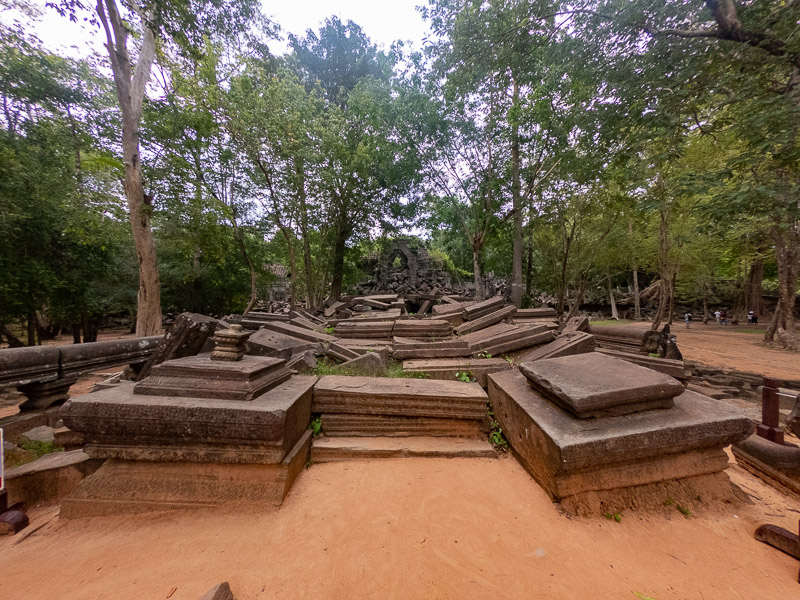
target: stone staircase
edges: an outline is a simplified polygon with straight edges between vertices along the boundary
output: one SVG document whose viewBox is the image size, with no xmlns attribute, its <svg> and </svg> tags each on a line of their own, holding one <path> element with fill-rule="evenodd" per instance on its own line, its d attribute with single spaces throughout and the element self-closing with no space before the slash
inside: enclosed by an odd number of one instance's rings
<svg viewBox="0 0 800 600">
<path fill-rule="evenodd" d="M 320 415 L 323 435 L 314 439 L 311 451 L 311 462 L 327 462 L 358 459 L 414 457 L 481 458 L 498 456 L 487 439 L 488 421 L 486 407 L 487 395 L 478 383 L 419 379 L 325 376 L 318 381 L 314 389 L 311 412 Z"/>
</svg>

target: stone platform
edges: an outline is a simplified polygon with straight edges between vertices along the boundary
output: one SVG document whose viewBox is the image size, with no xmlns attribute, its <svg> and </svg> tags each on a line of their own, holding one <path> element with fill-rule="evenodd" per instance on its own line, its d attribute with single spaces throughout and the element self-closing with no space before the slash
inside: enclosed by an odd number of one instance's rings
<svg viewBox="0 0 800 600">
<path fill-rule="evenodd" d="M 434 458 L 497 458 L 497 453 L 486 439 L 413 437 L 401 438 L 373 437 L 323 437 L 314 440 L 311 453 L 312 461 L 317 463 L 359 459 L 378 459 L 419 457 Z"/>
<path fill-rule="evenodd" d="M 86 451 L 91 457 L 151 461 L 167 461 L 278 464 L 302 435 L 310 421 L 312 390 L 317 378 L 312 376 L 294 376 L 251 401 L 242 401 L 135 394 L 130 386 L 101 391 L 71 399 L 62 409 L 62 420 L 72 430 L 84 433 L 88 443 Z"/>
<path fill-rule="evenodd" d="M 514 370 L 489 375 L 489 398 L 494 408 L 496 418 L 523 465 L 556 502 L 588 493 L 621 490 L 632 487 L 719 473 L 727 467 L 728 461 L 723 448 L 746 437 L 754 426 L 740 411 L 724 403 L 687 391 L 676 397 L 672 408 L 652 410 L 621 416 L 580 419 L 544 397 L 532 387 L 521 372 Z"/>
<path fill-rule="evenodd" d="M 223 506 L 246 510 L 273 510 L 280 506 L 294 481 L 308 463 L 312 436 L 307 430 L 283 460 L 276 464 L 234 464 L 179 462 L 152 462 L 109 459 L 97 472 L 83 480 L 73 493 L 62 501 L 60 517 L 75 518 L 185 509 L 212 508 Z"/>
<path fill-rule="evenodd" d="M 337 376 L 323 376 L 314 388 L 312 410 L 316 413 L 337 413 L 405 416 L 480 420 L 485 416 L 487 396 L 478 383 L 466 383 L 455 381 Z"/>
</svg>

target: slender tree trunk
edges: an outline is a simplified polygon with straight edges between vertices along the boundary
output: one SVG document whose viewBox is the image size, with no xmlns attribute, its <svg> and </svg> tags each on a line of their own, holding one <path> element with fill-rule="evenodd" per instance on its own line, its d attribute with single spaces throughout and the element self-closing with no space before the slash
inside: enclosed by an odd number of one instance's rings
<svg viewBox="0 0 800 600">
<path fill-rule="evenodd" d="M 670 293 L 668 324 L 672 324 L 674 319 L 675 295 L 676 283 L 677 275 L 677 271 L 674 271 L 671 278 L 669 291 Z"/>
<path fill-rule="evenodd" d="M 703 306 L 703 324 L 707 324 L 710 320 L 711 316 L 708 306 L 708 297 L 706 289 L 704 285 Z"/>
<path fill-rule="evenodd" d="M 29 311 L 27 321 L 27 346 L 37 346 L 36 337 L 36 316 L 35 311 Z"/>
<path fill-rule="evenodd" d="M 526 269 L 525 278 L 525 293 L 529 299 L 532 295 L 533 258 L 532 243 L 530 240 L 527 246 Z"/>
<path fill-rule="evenodd" d="M 115 0 L 98 0 L 96 10 L 106 34 L 106 45 L 113 73 L 118 102 L 122 113 L 122 139 L 123 161 L 125 170 L 124 185 L 133 237 L 136 249 L 139 269 L 139 286 L 137 302 L 137 319 L 136 332 L 139 337 L 157 334 L 161 328 L 160 284 L 155 245 L 150 223 L 152 207 L 145 197 L 140 158 L 139 127 L 144 96 L 155 56 L 156 39 L 145 15 L 141 14 L 143 32 L 136 65 L 132 68 L 128 48 L 129 27 L 122 19 Z"/>
<path fill-rule="evenodd" d="M 610 301 L 611 313 L 611 318 L 614 320 L 619 320 L 619 316 L 616 303 L 612 285 L 611 284 L 611 279 L 609 274 L 607 274 L 607 287 Z"/>
<path fill-rule="evenodd" d="M 238 225 L 234 216 L 232 216 L 230 221 L 234 229 L 234 234 L 236 241 L 249 272 L 250 282 L 250 299 L 247 306 L 243 312 L 243 316 L 248 314 L 256 304 L 257 298 L 256 271 L 252 260 L 247 251 L 244 239 L 244 233 Z"/>
<path fill-rule="evenodd" d="M 297 160 L 295 166 L 299 179 L 298 191 L 299 195 L 300 213 L 299 224 L 302 238 L 303 252 L 304 271 L 306 290 L 307 308 L 314 311 L 318 305 L 315 300 L 314 287 L 314 276 L 310 242 L 309 238 L 308 215 L 307 197 L 305 187 L 305 180 L 302 162 Z"/>
<path fill-rule="evenodd" d="M 286 242 L 289 255 L 290 265 L 290 269 L 292 277 L 292 281 L 290 285 L 290 306 L 293 311 L 296 305 L 296 288 L 295 284 L 296 278 L 296 263 L 295 250 L 291 235 L 286 227 L 280 227 Z"/>
<path fill-rule="evenodd" d="M 512 142 L 511 151 L 512 197 L 514 230 L 513 247 L 511 294 L 511 301 L 514 306 L 521 309 L 523 292 L 522 266 L 523 236 L 523 221 L 520 176 L 520 156 L 519 125 L 515 116 L 511 131 Z M 513 84 L 513 102 L 514 106 L 518 105 L 519 95 L 519 87 L 515 78 Z"/>
<path fill-rule="evenodd" d="M 337 300 L 341 294 L 342 290 L 343 269 L 347 236 L 347 229 L 343 224 L 339 223 L 336 230 L 336 236 L 334 242 L 334 246 L 332 270 L 331 290 L 330 294 L 332 299 Z"/>
<path fill-rule="evenodd" d="M 77 323 L 72 325 L 73 344 L 81 344 L 81 326 Z"/>
<path fill-rule="evenodd" d="M 634 310 L 634 320 L 639 321 L 642 319 L 641 312 L 641 303 L 640 290 L 638 278 L 638 265 L 634 262 L 632 272 L 633 276 Z"/>
<path fill-rule="evenodd" d="M 476 291 L 476 300 L 480 301 L 484 299 L 484 292 L 483 279 L 480 261 L 480 248 L 473 245 L 473 258 L 474 280 Z"/>
<path fill-rule="evenodd" d="M 765 311 L 763 296 L 763 285 L 764 263 L 763 258 L 755 258 L 751 265 L 748 280 L 748 289 L 747 310 L 753 310 L 756 315 L 762 315 Z"/>
</svg>

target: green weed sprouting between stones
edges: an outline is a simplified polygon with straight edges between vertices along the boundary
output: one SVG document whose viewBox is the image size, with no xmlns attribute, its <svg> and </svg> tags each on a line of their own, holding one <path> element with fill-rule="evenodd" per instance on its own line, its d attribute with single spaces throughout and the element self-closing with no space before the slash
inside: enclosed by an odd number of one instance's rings
<svg viewBox="0 0 800 600">
<path fill-rule="evenodd" d="M 317 417 L 310 422 L 308 429 L 312 430 L 314 438 L 322 434 L 322 422 L 321 417 Z"/>
<path fill-rule="evenodd" d="M 616 522 L 620 523 L 622 519 L 621 515 L 618 513 L 605 513 L 604 515 L 607 519 L 616 521 Z"/>
<path fill-rule="evenodd" d="M 462 382 L 469 383 L 476 381 L 475 377 L 473 377 L 472 373 L 468 371 L 458 371 L 454 374 L 456 379 Z"/>
<path fill-rule="evenodd" d="M 482 351 L 478 353 L 478 357 L 481 358 L 489 359 L 492 358 L 492 354 L 485 351 Z"/>
<path fill-rule="evenodd" d="M 502 429 L 497 421 L 493 420 L 491 424 L 491 430 L 489 436 L 489 441 L 495 448 L 504 452 L 509 448 L 509 444 L 504 434 Z"/>
<path fill-rule="evenodd" d="M 321 376 L 332 375 L 357 376 L 373 376 L 370 374 L 362 371 L 356 368 L 343 368 L 342 366 L 327 359 L 319 359 L 316 366 L 309 374 Z M 390 359 L 387 365 L 386 373 L 381 377 L 398 378 L 405 378 L 426 379 L 430 378 L 430 374 L 414 372 L 403 371 L 401 363 Z"/>
<path fill-rule="evenodd" d="M 328 327 L 324 329 L 324 331 L 325 333 L 331 335 L 334 333 L 335 329 L 335 327 Z"/>
<path fill-rule="evenodd" d="M 687 518 L 692 515 L 691 514 L 691 510 L 679 504 L 676 505 L 677 510 L 683 514 Z"/>
<path fill-rule="evenodd" d="M 24 450 L 35 453 L 35 458 L 39 458 L 47 454 L 64 451 L 63 447 L 56 446 L 53 442 L 48 442 L 33 440 L 26 440 L 19 445 Z"/>
</svg>

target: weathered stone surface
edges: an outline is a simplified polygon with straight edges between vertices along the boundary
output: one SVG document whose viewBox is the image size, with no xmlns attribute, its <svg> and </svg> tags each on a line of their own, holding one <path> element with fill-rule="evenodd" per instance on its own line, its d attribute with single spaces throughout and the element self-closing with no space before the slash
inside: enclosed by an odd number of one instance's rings
<svg viewBox="0 0 800 600">
<path fill-rule="evenodd" d="M 595 348 L 595 340 L 593 336 L 584 332 L 573 332 L 560 335 L 553 341 L 523 354 L 520 360 L 523 362 L 530 362 L 545 359 L 555 358 L 593 352 Z"/>
<path fill-rule="evenodd" d="M 212 336 L 218 324 L 217 319 L 203 315 L 185 312 L 179 315 L 159 345 L 153 352 L 138 375 L 136 380 L 140 381 L 148 376 L 153 367 L 168 360 L 197 355 L 203 347 L 208 337 Z"/>
<path fill-rule="evenodd" d="M 691 377 L 691 373 L 687 371 L 684 361 L 652 357 L 640 354 L 633 354 L 605 348 L 600 348 L 595 351 L 605 355 L 627 361 L 665 374 L 680 380 L 685 380 Z"/>
<path fill-rule="evenodd" d="M 114 340 L 59 346 L 61 357 L 61 369 L 63 374 L 74 374 L 88 372 L 101 368 L 106 368 L 119 365 L 140 363 L 147 361 L 150 356 L 156 353 L 165 336 L 151 336 L 147 337 Z"/>
<path fill-rule="evenodd" d="M 780 488 L 785 488 L 800 496 L 800 450 L 798 446 L 774 443 L 754 434 L 743 441 L 732 445 L 732 451 L 738 465 L 762 479 Z"/>
<path fill-rule="evenodd" d="M 640 353 L 644 351 L 645 338 L 651 335 L 657 337 L 661 336 L 660 332 L 652 332 L 652 334 L 647 330 L 611 325 L 590 325 L 588 332 L 595 336 L 597 345 L 601 347 L 634 353 Z M 657 352 L 657 347 L 652 349 L 653 352 Z"/>
<path fill-rule="evenodd" d="M 17 510 L 12 510 L 3 513 L 0 517 L 0 535 L 14 535 L 29 525 L 29 520 L 25 512 Z"/>
<path fill-rule="evenodd" d="M 800 393 L 796 397 L 795 404 L 790 413 L 786 419 L 786 424 L 788 429 L 793 432 L 795 436 L 800 437 Z"/>
<path fill-rule="evenodd" d="M 394 321 L 369 321 L 359 322 L 354 319 L 337 323 L 334 333 L 337 336 L 344 338 L 387 338 L 391 337 L 394 325 Z"/>
<path fill-rule="evenodd" d="M 54 435 L 55 429 L 46 425 L 42 425 L 29 430 L 23 433 L 21 436 L 22 441 L 30 441 L 46 443 L 50 443 L 54 441 Z"/>
<path fill-rule="evenodd" d="M 403 360 L 403 370 L 412 373 L 428 373 L 432 379 L 443 380 L 458 380 L 457 373 L 466 373 L 470 376 L 475 378 L 476 382 L 485 388 L 487 384 L 487 374 L 510 369 L 510 363 L 502 358 L 445 358 L 441 359 Z"/>
<path fill-rule="evenodd" d="M 394 336 L 406 337 L 414 339 L 425 339 L 449 337 L 452 333 L 451 325 L 445 320 L 439 319 L 403 319 L 395 322 L 392 332 Z"/>
<path fill-rule="evenodd" d="M 244 357 L 246 343 L 251 334 L 250 330 L 246 332 L 240 324 L 234 324 L 227 328 L 216 330 L 213 338 L 214 344 L 214 348 L 209 357 L 212 361 L 226 361 L 231 362 L 240 360 Z"/>
<path fill-rule="evenodd" d="M 143 394 L 195 398 L 205 398 L 229 400 L 250 400 L 288 379 L 291 375 L 283 359 L 275 358 L 247 356 L 239 361 L 212 361 L 205 355 L 176 359 L 157 365 L 153 368 L 151 376 L 137 383 L 134 387 L 134 394 Z"/>
<path fill-rule="evenodd" d="M 488 314 L 478 318 L 470 320 L 455 328 L 454 332 L 459 335 L 463 335 L 484 329 L 513 316 L 516 311 L 515 306 L 507 306 L 494 311 Z"/>
<path fill-rule="evenodd" d="M 444 315 L 455 314 L 461 315 L 465 306 L 470 305 L 475 303 L 463 303 L 453 302 L 445 304 L 434 305 L 432 309 L 433 314 L 438 318 L 440 318 Z"/>
<path fill-rule="evenodd" d="M 409 437 L 325 437 L 314 439 L 310 458 L 316 463 L 331 462 L 343 460 L 366 459 L 426 457 L 437 458 L 497 458 L 497 453 L 486 439 Z"/>
<path fill-rule="evenodd" d="M 326 413 L 321 416 L 323 431 L 326 436 L 335 436 L 354 437 L 365 436 L 369 437 L 382 436 L 400 437 L 417 436 L 450 437 L 485 437 L 488 432 L 485 421 L 438 418 L 394 416 L 362 414 L 334 414 Z"/>
<path fill-rule="evenodd" d="M 66 452 L 56 452 L 48 454 L 22 466 L 6 470 L 6 485 L 10 503 L 25 502 L 32 505 L 61 499 L 73 491 L 83 478 L 95 472 L 102 464 L 102 460 L 92 459 L 80 449 Z"/>
<path fill-rule="evenodd" d="M 77 380 L 78 374 L 71 374 L 55 380 L 32 382 L 18 387 L 19 391 L 23 393 L 27 399 L 19 407 L 21 412 L 33 410 L 44 410 L 61 404 L 66 401 L 69 395 L 69 389 Z"/>
<path fill-rule="evenodd" d="M 567 333 L 577 331 L 585 332 L 589 330 L 589 321 L 588 317 L 582 316 L 577 316 L 572 318 L 566 323 L 562 332 Z"/>
<path fill-rule="evenodd" d="M 466 357 L 471 354 L 469 343 L 463 340 L 451 340 L 436 342 L 421 342 L 414 340 L 410 340 L 406 342 L 397 342 L 403 338 L 395 338 L 395 342 L 393 350 L 393 355 L 395 359 L 400 360 L 415 358 L 437 358 Z"/>
<path fill-rule="evenodd" d="M 503 307 L 504 304 L 504 300 L 502 296 L 495 296 L 495 297 L 464 307 L 462 313 L 465 320 L 473 320 L 479 318 Z"/>
<path fill-rule="evenodd" d="M 316 376 L 294 376 L 288 380 L 251 401 L 239 401 L 140 395 L 127 388 L 97 392 L 71 399 L 62 409 L 63 422 L 71 429 L 85 434 L 89 443 L 86 450 L 91 456 L 103 458 L 122 458 L 132 460 L 270 464 L 280 462 L 306 429 L 310 420 L 312 392 Z"/>
<path fill-rule="evenodd" d="M 454 381 L 336 376 L 325 376 L 315 385 L 312 407 L 313 412 L 326 413 L 344 413 L 470 419 L 481 420 L 486 412 L 486 394 L 477 383 L 466 383 Z"/>
<path fill-rule="evenodd" d="M 16 443 L 24 432 L 35 427 L 46 425 L 53 427 L 60 418 L 60 414 L 61 406 L 55 406 L 43 411 L 27 412 L 23 412 L 0 418 L 0 426 L 4 431 L 4 436 L 6 441 Z"/>
<path fill-rule="evenodd" d="M 722 448 L 748 436 L 753 430 L 752 422 L 740 411 L 729 405 L 688 391 L 677 397 L 673 408 L 599 419 L 578 419 L 543 397 L 530 386 L 526 377 L 517 370 L 489 374 L 489 398 L 495 410 L 495 416 L 523 465 L 555 500 L 585 491 L 611 489 L 681 478 L 721 471 L 728 464 Z"/>
<path fill-rule="evenodd" d="M 555 309 L 548 307 L 542 307 L 538 308 L 518 309 L 515 317 L 519 318 L 542 319 L 551 319 L 556 317 L 556 313 Z"/>
<path fill-rule="evenodd" d="M 293 482 L 301 473 L 308 460 L 311 442 L 311 431 L 305 431 L 280 464 L 226 464 L 178 462 L 148 462 L 132 460 L 107 460 L 97 472 L 83 480 L 70 496 L 62 500 L 60 517 L 69 519 L 85 517 L 226 506 L 244 510 L 260 511 L 277 508 L 285 498 Z"/>
<path fill-rule="evenodd" d="M 335 302 L 325 309 L 324 314 L 325 318 L 330 318 L 334 316 L 336 312 L 345 307 L 345 302 Z"/>
<path fill-rule="evenodd" d="M 58 372 L 60 361 L 60 353 L 58 348 L 49 346 L 37 346 L 33 347 L 0 349 L 0 384 L 15 384 L 36 381 L 45 381 L 58 378 Z"/>
<path fill-rule="evenodd" d="M 299 339 L 315 343 L 328 343 L 335 341 L 336 337 L 323 333 L 309 330 L 289 323 L 273 322 L 266 322 L 261 325 L 265 329 Z"/>
<path fill-rule="evenodd" d="M 296 354 L 300 354 L 309 350 L 313 351 L 317 349 L 317 344 L 310 341 L 301 339 L 266 329 L 261 329 L 252 333 L 245 346 L 245 352 L 249 355 L 273 357 L 287 360 Z"/>
<path fill-rule="evenodd" d="M 577 355 L 522 363 L 518 369 L 529 381 L 532 387 L 547 398 L 580 418 L 620 415 L 658 408 L 672 408 L 673 398 L 685 392 L 683 385 L 674 378 L 629 362 L 593 352 Z"/>
<path fill-rule="evenodd" d="M 199 600 L 234 600 L 234 596 L 227 581 L 215 586 L 203 595 Z"/>
<path fill-rule="evenodd" d="M 315 331 L 321 332 L 324 330 L 325 326 L 319 323 L 310 320 L 304 317 L 299 316 L 292 318 L 289 322 L 290 324 L 310 330 Z"/>
<path fill-rule="evenodd" d="M 73 431 L 66 427 L 61 427 L 54 430 L 54 438 L 53 442 L 56 447 L 64 448 L 67 450 L 71 450 L 83 447 L 86 443 L 85 436 L 81 433 Z"/>
<path fill-rule="evenodd" d="M 527 327 L 502 323 L 479 331 L 468 334 L 459 338 L 469 343 L 473 354 L 487 354 L 496 355 L 546 343 L 553 339 L 553 334 L 543 327 Z"/>
<path fill-rule="evenodd" d="M 381 376 L 386 373 L 387 365 L 386 361 L 379 353 L 373 352 L 368 352 L 355 358 L 342 363 L 339 367 L 345 370 L 351 370 L 360 374 L 366 375 Z"/>
<path fill-rule="evenodd" d="M 286 366 L 288 369 L 294 372 L 305 373 L 312 371 L 317 367 L 317 360 L 313 351 L 308 350 L 305 352 L 294 356 L 287 361 Z"/>
<path fill-rule="evenodd" d="M 336 342 L 332 342 L 327 349 L 327 355 L 340 361 L 347 361 L 360 356 L 360 353 L 353 349 L 343 344 Z"/>
</svg>

